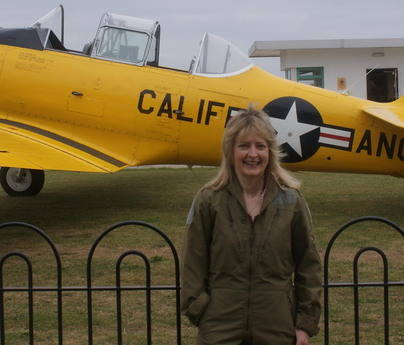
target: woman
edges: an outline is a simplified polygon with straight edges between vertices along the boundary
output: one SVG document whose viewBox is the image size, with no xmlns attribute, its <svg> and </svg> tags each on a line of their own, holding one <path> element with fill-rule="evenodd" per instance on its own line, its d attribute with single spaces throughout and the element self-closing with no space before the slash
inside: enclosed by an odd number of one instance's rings
<svg viewBox="0 0 404 345">
<path fill-rule="evenodd" d="M 182 310 L 192 323 L 198 327 L 198 345 L 309 345 L 309 337 L 317 334 L 320 311 L 321 277 L 321 263 L 312 238 L 310 213 L 302 196 L 298 191 L 299 183 L 279 165 L 279 154 L 274 131 L 266 114 L 249 108 L 230 119 L 224 134 L 222 162 L 217 177 L 201 189 L 194 200 L 188 219 L 188 228 L 183 257 L 182 286 Z"/>
</svg>

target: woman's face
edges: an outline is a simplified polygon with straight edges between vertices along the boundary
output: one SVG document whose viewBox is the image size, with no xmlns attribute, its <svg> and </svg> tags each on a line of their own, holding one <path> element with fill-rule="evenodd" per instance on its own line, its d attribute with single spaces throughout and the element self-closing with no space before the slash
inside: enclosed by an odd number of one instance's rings
<svg viewBox="0 0 404 345">
<path fill-rule="evenodd" d="M 269 149 L 266 141 L 254 131 L 239 134 L 236 138 L 233 152 L 234 164 L 235 170 L 238 176 L 247 178 L 256 177 L 263 177 L 269 161 Z"/>
</svg>

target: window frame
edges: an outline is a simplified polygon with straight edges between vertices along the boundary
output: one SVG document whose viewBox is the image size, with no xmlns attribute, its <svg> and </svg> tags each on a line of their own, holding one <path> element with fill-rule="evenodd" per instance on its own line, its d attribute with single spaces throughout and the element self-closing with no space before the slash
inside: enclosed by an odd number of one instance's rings
<svg viewBox="0 0 404 345">
<path fill-rule="evenodd" d="M 324 88 L 324 67 L 316 66 L 312 66 L 314 67 L 296 67 L 296 80 L 297 82 L 306 81 L 313 81 L 315 85 L 311 85 L 314 86 Z M 313 72 L 313 75 L 307 76 L 301 76 L 301 74 L 306 73 L 308 72 Z M 320 85 L 316 85 L 315 81 L 320 81 Z M 314 72 L 319 72 L 321 73 L 316 73 Z"/>
</svg>

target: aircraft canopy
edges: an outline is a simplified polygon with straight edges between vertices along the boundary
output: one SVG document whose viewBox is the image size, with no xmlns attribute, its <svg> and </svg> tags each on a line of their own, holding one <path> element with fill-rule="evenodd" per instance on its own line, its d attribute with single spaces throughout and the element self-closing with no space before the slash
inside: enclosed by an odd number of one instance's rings
<svg viewBox="0 0 404 345">
<path fill-rule="evenodd" d="M 37 30 L 39 36 L 43 46 L 44 47 L 60 49 L 61 45 L 63 48 L 64 36 L 64 15 L 63 6 L 59 5 L 46 14 L 38 20 L 34 22 L 31 27 Z M 59 41 L 60 43 L 56 48 L 51 41 Z"/>
<path fill-rule="evenodd" d="M 249 69 L 253 65 L 249 58 L 238 48 L 231 43 L 216 35 L 209 33 L 205 33 L 200 46 L 199 55 L 193 63 L 191 70 L 193 74 L 208 76 L 213 76 L 220 77 L 224 75 L 237 74 Z"/>
<path fill-rule="evenodd" d="M 101 18 L 95 39 L 85 45 L 82 53 L 96 58 L 132 64 L 141 66 L 146 65 L 159 66 L 160 26 L 158 21 L 110 13 L 105 13 Z M 231 43 L 216 35 L 206 32 L 201 42 L 198 56 L 192 61 L 189 73 L 210 77 L 223 77 L 242 73 L 252 67 L 253 63 L 244 53 Z M 0 44 L 5 44 L 43 50 L 47 48 L 68 51 L 64 46 L 64 13 L 63 6 L 59 5 L 34 23 L 31 28 L 19 29 L 0 29 Z"/>
<path fill-rule="evenodd" d="M 153 35 L 158 24 L 158 22 L 154 20 L 150 20 L 146 19 L 127 16 L 110 13 L 105 13 L 102 17 L 100 21 L 99 27 L 107 26 L 121 28 L 129 30 L 138 31 L 142 31 Z"/>
<path fill-rule="evenodd" d="M 154 65 L 158 64 L 160 29 L 158 21 L 144 19 L 109 13 L 105 13 L 101 18 L 94 45 L 91 49 L 91 55 L 95 57 L 134 64 L 141 65 L 147 64 Z"/>
</svg>

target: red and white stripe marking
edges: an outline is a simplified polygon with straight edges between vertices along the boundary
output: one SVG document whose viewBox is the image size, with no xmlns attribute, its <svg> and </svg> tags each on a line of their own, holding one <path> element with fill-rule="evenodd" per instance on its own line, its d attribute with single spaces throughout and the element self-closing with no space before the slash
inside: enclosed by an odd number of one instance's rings
<svg viewBox="0 0 404 345">
<path fill-rule="evenodd" d="M 349 148 L 352 134 L 352 133 L 353 132 L 344 130 L 327 127 L 320 127 L 320 132 L 319 143 L 335 146 L 343 148 Z"/>
</svg>

